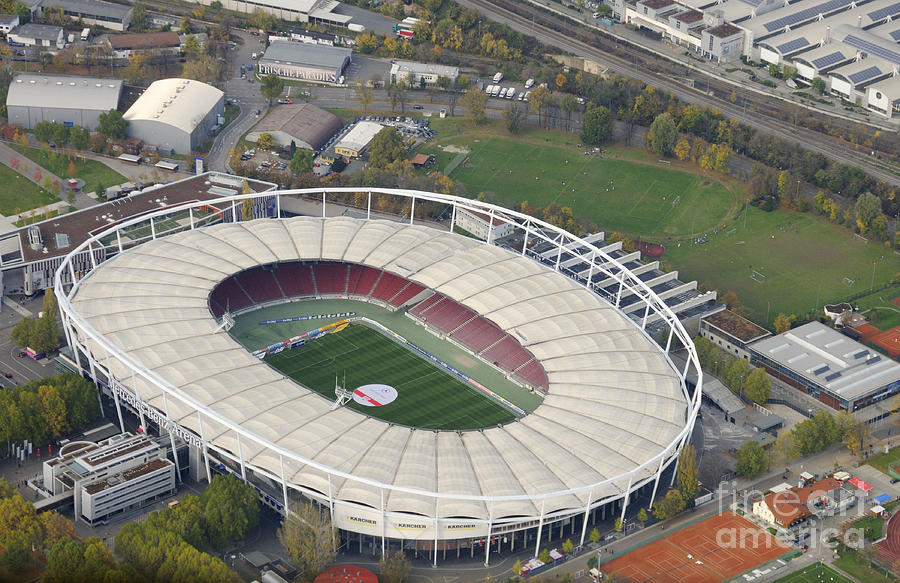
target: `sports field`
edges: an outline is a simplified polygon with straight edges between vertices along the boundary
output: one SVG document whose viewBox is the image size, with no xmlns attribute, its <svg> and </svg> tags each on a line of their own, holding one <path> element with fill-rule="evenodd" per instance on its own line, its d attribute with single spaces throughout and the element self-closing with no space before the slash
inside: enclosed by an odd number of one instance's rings
<svg viewBox="0 0 900 583">
<path fill-rule="evenodd" d="M 614 559 L 600 565 L 600 570 L 606 574 L 616 575 L 628 581 L 639 581 L 647 583 L 719 583 L 789 553 L 792 549 L 754 524 L 730 512 L 723 512 L 683 528 Z"/>
<path fill-rule="evenodd" d="M 816 563 L 777 580 L 775 583 L 852 583 L 852 580 L 833 569 L 821 563 Z"/>
<path fill-rule="evenodd" d="M 342 384 L 346 373 L 346 388 L 351 390 L 368 384 L 383 384 L 397 389 L 396 401 L 373 407 L 351 401 L 345 406 L 392 423 L 429 429 L 450 430 L 476 429 L 512 421 L 516 417 L 506 409 L 395 341 L 361 323 L 352 323 L 342 331 L 324 336 L 301 347 L 266 357 L 266 362 L 287 376 L 333 400 L 336 376 Z"/>
<path fill-rule="evenodd" d="M 555 144 L 510 139 L 505 137 L 464 134 L 441 140 L 421 150 L 436 157 L 435 169 L 445 171 L 451 166 L 450 178 L 465 185 L 472 196 L 484 192 L 488 201 L 512 208 L 524 201 L 535 207 L 544 207 L 552 203 L 571 207 L 576 216 L 592 221 L 607 232 L 620 231 L 628 234 L 659 238 L 684 235 L 713 229 L 738 208 L 737 198 L 721 184 L 705 176 L 671 169 L 668 165 L 610 158 Z"/>
<path fill-rule="evenodd" d="M 749 206 L 745 215 L 741 213 L 716 233 L 709 233 L 705 243 L 697 244 L 690 240 L 669 245 L 662 259 L 678 268 L 682 280 L 694 279 L 721 292 L 734 291 L 742 303 L 754 312 L 759 322 L 763 322 L 768 311 L 768 323 L 773 322 L 778 313 L 800 314 L 869 289 L 874 281 L 875 287 L 889 280 L 900 268 L 900 258 L 876 242 L 863 243 L 848 230 L 826 222 L 815 215 L 777 210 L 768 213 Z M 750 278 L 753 271 L 758 272 L 762 277 Z"/>
</svg>

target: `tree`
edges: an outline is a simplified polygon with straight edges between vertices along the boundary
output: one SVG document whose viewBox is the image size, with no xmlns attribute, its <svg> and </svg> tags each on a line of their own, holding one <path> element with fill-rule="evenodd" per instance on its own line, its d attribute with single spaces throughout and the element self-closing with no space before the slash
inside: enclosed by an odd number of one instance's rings
<svg viewBox="0 0 900 583">
<path fill-rule="evenodd" d="M 685 501 L 680 491 L 676 489 L 670 489 L 662 499 L 657 500 L 654 509 L 654 515 L 660 520 L 666 520 L 674 516 L 683 510 L 685 506 Z"/>
<path fill-rule="evenodd" d="M 379 563 L 380 579 L 386 583 L 403 583 L 407 578 L 411 570 L 411 566 L 405 554 L 401 549 L 390 555 L 382 557 Z"/>
<path fill-rule="evenodd" d="M 736 451 L 736 471 L 741 475 L 747 478 L 752 478 L 764 472 L 768 469 L 769 460 L 765 452 L 760 444 L 754 441 L 747 441 Z"/>
<path fill-rule="evenodd" d="M 561 547 L 562 551 L 566 554 L 568 554 L 572 553 L 574 549 L 574 545 L 571 540 L 572 539 L 567 539 L 562 543 Z"/>
<path fill-rule="evenodd" d="M 638 513 L 636 519 L 643 525 L 649 518 L 647 512 L 644 508 L 641 508 Z"/>
<path fill-rule="evenodd" d="M 182 45 L 182 49 L 187 59 L 194 59 L 200 56 L 203 52 L 203 48 L 195 35 L 189 34 L 186 37 Z M 182 22 L 182 29 L 186 21 L 189 23 L 189 19 L 184 19 Z M 183 30 L 182 33 L 184 34 L 187 32 Z"/>
<path fill-rule="evenodd" d="M 796 316 L 791 315 L 790 317 L 780 312 L 776 317 L 774 323 L 774 327 L 776 334 L 781 334 L 791 329 L 792 323 L 796 320 Z"/>
<path fill-rule="evenodd" d="M 539 124 L 543 127 L 543 117 L 544 109 L 549 105 L 553 98 L 548 89 L 542 86 L 539 86 L 532 90 L 527 99 L 528 103 L 529 109 L 539 115 Z"/>
<path fill-rule="evenodd" d="M 312 153 L 308 150 L 304 149 L 298 149 L 291 158 L 289 165 L 291 172 L 298 175 L 303 174 L 307 174 L 313 171 L 314 165 Z"/>
<path fill-rule="evenodd" d="M 667 157 L 672 154 L 678 137 L 676 125 L 670 113 L 664 112 L 656 116 L 650 127 L 648 134 L 648 141 L 654 152 L 661 156 Z"/>
<path fill-rule="evenodd" d="M 846 411 L 841 411 L 838 415 L 837 423 L 840 429 L 842 436 L 842 442 L 853 455 L 859 455 L 863 450 L 865 444 L 871 437 L 870 428 L 869 424 L 864 421 L 858 420 Z"/>
<path fill-rule="evenodd" d="M 816 453 L 825 449 L 841 439 L 840 429 L 832 416 L 827 411 L 820 411 L 811 418 L 796 424 L 791 431 L 797 453 L 802 456 Z"/>
<path fill-rule="evenodd" d="M 771 381 L 766 371 L 760 368 L 754 368 L 749 374 L 743 382 L 743 396 L 754 403 L 763 404 L 767 402 L 771 391 Z"/>
<path fill-rule="evenodd" d="M 681 138 L 676 144 L 674 148 L 674 153 L 677 158 L 682 161 L 687 159 L 690 155 L 691 147 L 690 143 L 687 138 Z"/>
<path fill-rule="evenodd" d="M 130 19 L 130 29 L 134 32 L 142 32 L 148 29 L 150 20 L 146 5 L 140 2 L 134 3 Z"/>
<path fill-rule="evenodd" d="M 622 531 L 624 526 L 623 521 L 621 517 L 617 517 L 614 522 L 614 529 L 617 533 Z"/>
<path fill-rule="evenodd" d="M 598 560 L 597 554 L 593 554 L 588 558 L 587 563 L 587 568 L 589 569 L 593 569 L 597 567 L 599 563 L 599 558 Z"/>
<path fill-rule="evenodd" d="M 593 528 L 589 534 L 588 538 L 590 542 L 594 543 L 598 543 L 600 540 L 600 533 L 597 527 Z"/>
<path fill-rule="evenodd" d="M 284 545 L 290 555 L 301 567 L 310 579 L 314 578 L 335 557 L 334 536 L 334 528 L 328 513 L 313 502 L 303 502 L 291 506 L 291 512 L 277 533 L 279 541 Z M 403 581 L 404 575 L 397 581 Z"/>
<path fill-rule="evenodd" d="M 392 127 L 386 126 L 375 135 L 369 146 L 369 164 L 372 168 L 383 169 L 393 162 L 399 159 L 405 158 L 405 148 L 400 134 Z"/>
<path fill-rule="evenodd" d="M 374 91 L 374 87 L 358 79 L 354 86 L 354 90 L 361 105 L 364 109 L 364 113 L 367 113 L 367 110 L 373 99 Z"/>
<path fill-rule="evenodd" d="M 678 487 L 687 503 L 692 503 L 696 497 L 699 490 L 697 472 L 696 450 L 693 445 L 688 444 L 683 447 L 678 459 L 677 475 Z"/>
<path fill-rule="evenodd" d="M 76 150 L 86 150 L 90 136 L 90 132 L 85 128 L 77 125 L 70 128 L 69 141 Z"/>
<path fill-rule="evenodd" d="M 521 108 L 517 102 L 513 101 L 509 105 L 508 109 L 503 114 L 507 124 L 507 128 L 510 133 L 516 135 L 521 131 L 521 126 L 525 118 L 525 111 Z"/>
<path fill-rule="evenodd" d="M 548 549 L 542 549 L 538 555 L 538 560 L 548 565 L 551 561 L 550 553 Z"/>
<path fill-rule="evenodd" d="M 270 133 L 266 132 L 262 132 L 258 137 L 257 142 L 257 146 L 260 150 L 267 151 L 271 150 L 274 145 L 274 139 Z"/>
<path fill-rule="evenodd" d="M 466 91 L 462 98 L 461 103 L 466 109 L 473 124 L 476 125 L 481 125 L 487 121 L 486 111 L 487 95 L 481 91 L 473 88 Z"/>
<path fill-rule="evenodd" d="M 263 96 L 268 100 L 269 104 L 281 94 L 284 88 L 284 80 L 274 74 L 270 74 L 263 77 L 260 82 L 260 90 Z"/>
<path fill-rule="evenodd" d="M 234 476 L 230 475 L 216 475 L 200 497 L 206 519 L 209 541 L 218 548 L 229 541 L 239 540 L 245 537 L 249 530 L 256 527 L 259 522 L 259 500 L 253 488 Z"/>
<path fill-rule="evenodd" d="M 868 191 L 859 196 L 854 206 L 854 214 L 864 230 L 868 228 L 872 220 L 881 214 L 881 201 L 877 196 Z"/>
<path fill-rule="evenodd" d="M 565 129 L 568 131 L 572 115 L 578 108 L 578 102 L 574 95 L 567 93 L 563 95 L 560 101 L 560 106 L 566 115 L 566 124 Z"/>
<path fill-rule="evenodd" d="M 514 564 L 511 570 L 513 574 L 517 576 L 517 577 L 521 576 L 523 568 L 522 560 L 518 559 L 517 559 Z"/>
<path fill-rule="evenodd" d="M 245 199 L 242 203 L 241 213 L 241 217 L 242 221 L 248 221 L 253 219 L 253 201 L 250 199 Z"/>
<path fill-rule="evenodd" d="M 52 140 L 54 124 L 49 121 L 43 120 L 36 123 L 32 130 L 39 143 L 48 143 Z"/>
<path fill-rule="evenodd" d="M 820 95 L 824 95 L 826 93 L 827 89 L 825 81 L 820 77 L 814 77 L 811 82 L 811 88 L 818 92 Z"/>
<path fill-rule="evenodd" d="M 596 106 L 591 108 L 586 112 L 582 121 L 581 134 L 582 141 L 587 144 L 597 145 L 603 143 L 611 137 L 611 128 L 612 126 L 610 112 L 606 107 L 600 106 Z"/>
<path fill-rule="evenodd" d="M 97 130 L 99 133 L 111 138 L 122 139 L 126 138 L 126 129 L 129 122 L 123 118 L 122 113 L 112 108 L 108 113 L 101 113 L 98 117 L 98 123 Z"/>
</svg>

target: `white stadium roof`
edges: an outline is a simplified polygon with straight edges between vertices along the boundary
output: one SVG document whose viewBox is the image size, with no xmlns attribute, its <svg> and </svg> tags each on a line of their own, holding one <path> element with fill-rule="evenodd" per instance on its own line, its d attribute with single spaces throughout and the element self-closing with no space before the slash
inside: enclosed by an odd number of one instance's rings
<svg viewBox="0 0 900 583">
<path fill-rule="evenodd" d="M 191 133 L 196 127 L 224 96 L 222 91 L 210 85 L 194 80 L 175 78 L 154 81 L 126 112 L 123 117 L 129 121 L 155 121 L 173 126 L 187 133 Z"/>
<path fill-rule="evenodd" d="M 671 366 L 662 349 L 625 316 L 574 281 L 544 267 L 529 258 L 452 233 L 380 220 L 301 217 L 223 224 L 180 233 L 133 248 L 104 263 L 79 283 L 71 308 L 130 359 L 182 393 L 258 437 L 317 464 L 319 468 L 285 458 L 286 482 L 325 493 L 333 490 L 334 498 L 380 508 L 380 489 L 371 483 L 386 484 L 386 510 L 435 516 L 435 500 L 411 489 L 439 495 L 438 516 L 483 519 L 535 515 L 542 510 L 540 499 L 502 499 L 489 503 L 477 497 L 539 497 L 617 479 L 593 490 L 546 498 L 544 513 L 583 508 L 590 495 L 592 501 L 623 494 L 629 486 L 626 474 L 668 449 L 689 422 L 689 409 L 679 375 Z M 537 357 L 549 376 L 549 393 L 534 412 L 504 426 L 465 432 L 421 430 L 395 426 L 344 407 L 331 411 L 332 402 L 288 379 L 254 357 L 227 334 L 214 334 L 217 323 L 209 311 L 208 296 L 223 279 L 256 265 L 301 259 L 354 262 L 384 269 L 436 290 L 476 311 L 514 335 Z M 200 428 L 196 411 L 133 373 L 113 355 L 108 362 L 114 376 L 132 385 L 138 396 L 216 446 L 238 453 L 237 434 L 205 416 Z M 241 446 L 245 461 L 276 476 L 281 475 L 279 454 L 246 437 Z M 98 342 L 87 340 L 96 361 L 105 362 L 106 352 Z M 651 465 L 633 481 L 651 478 L 658 468 Z M 334 470 L 330 481 L 322 466 Z"/>
</svg>

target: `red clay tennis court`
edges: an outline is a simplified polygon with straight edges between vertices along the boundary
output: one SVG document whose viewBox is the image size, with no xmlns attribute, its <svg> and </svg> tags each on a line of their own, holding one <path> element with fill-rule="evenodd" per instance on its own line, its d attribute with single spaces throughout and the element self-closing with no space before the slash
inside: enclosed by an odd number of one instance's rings
<svg viewBox="0 0 900 583">
<path fill-rule="evenodd" d="M 724 512 L 684 528 L 601 565 L 600 569 L 606 574 L 614 574 L 624 578 L 631 583 L 660 583 L 669 582 L 692 583 L 717 583 L 731 578 L 755 567 L 784 555 L 792 549 L 758 526 L 730 512 Z M 722 547 L 717 542 L 717 533 L 721 533 Z"/>
</svg>

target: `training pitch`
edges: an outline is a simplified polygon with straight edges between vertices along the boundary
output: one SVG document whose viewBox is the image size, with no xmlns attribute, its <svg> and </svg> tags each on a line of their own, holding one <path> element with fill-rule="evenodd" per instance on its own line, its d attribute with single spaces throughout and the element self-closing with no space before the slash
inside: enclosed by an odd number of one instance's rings
<svg viewBox="0 0 900 583">
<path fill-rule="evenodd" d="M 821 563 L 816 563 L 777 580 L 776 583 L 851 583 L 852 579 L 844 576 L 833 569 Z"/>
<path fill-rule="evenodd" d="M 361 323 L 353 323 L 342 331 L 324 336 L 294 350 L 287 350 L 265 358 L 271 366 L 301 384 L 331 400 L 335 399 L 335 379 L 343 385 L 350 390 L 369 384 L 382 384 L 395 388 L 398 396 L 392 403 L 376 407 L 366 406 L 351 400 L 345 406 L 392 423 L 427 429 L 448 430 L 470 430 L 506 423 L 515 419 L 514 414 L 397 342 Z"/>
</svg>

